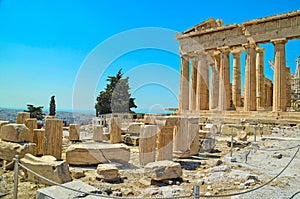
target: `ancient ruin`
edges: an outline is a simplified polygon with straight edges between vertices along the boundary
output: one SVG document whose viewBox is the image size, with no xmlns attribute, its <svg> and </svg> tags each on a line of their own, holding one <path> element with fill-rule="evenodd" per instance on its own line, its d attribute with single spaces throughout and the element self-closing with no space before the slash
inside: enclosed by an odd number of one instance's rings
<svg viewBox="0 0 300 199">
<path fill-rule="evenodd" d="M 140 115 L 116 113 L 101 115 L 88 124 L 72 124 L 64 126 L 63 121 L 53 116 L 46 116 L 44 128 L 38 129 L 37 120 L 30 118 L 29 113 L 19 112 L 15 124 L 0 120 L 0 159 L 2 163 L 1 175 L 9 177 L 9 172 L 3 169 L 12 169 L 15 162 L 15 171 L 14 182 L 28 182 L 30 189 L 36 190 L 36 198 L 72 198 L 104 196 L 123 197 L 160 197 L 171 198 L 179 196 L 183 198 L 196 198 L 215 195 L 227 196 L 233 193 L 241 195 L 254 191 L 260 186 L 267 188 L 258 194 L 272 194 L 279 190 L 285 196 L 297 191 L 300 181 L 298 177 L 300 158 L 296 156 L 299 150 L 300 112 L 287 112 L 300 108 L 299 60 L 296 75 L 291 75 L 285 59 L 285 44 L 290 40 L 300 38 L 300 11 L 288 13 L 224 26 L 222 20 L 209 19 L 177 35 L 176 38 L 179 42 L 181 59 L 179 106 L 178 112 L 168 115 Z M 265 49 L 259 46 L 265 43 L 274 43 L 274 83 L 264 75 L 264 57 Z M 245 85 L 241 85 L 241 53 L 246 50 Z M 288 166 L 290 170 L 280 178 L 280 175 Z M 232 64 L 232 82 L 230 78 L 230 64 Z M 10 184 L 5 190 L 13 189 Z M 53 184 L 57 186 L 46 187 Z M 18 194 L 24 196 L 23 192 Z M 192 187 L 196 188 L 191 192 Z"/>
<path fill-rule="evenodd" d="M 300 38 L 300 10 L 288 13 L 247 21 L 241 24 L 234 24 L 223 26 L 221 20 L 209 19 L 175 36 L 180 46 L 181 63 L 179 105 L 179 113 L 186 114 L 217 110 L 222 111 L 234 110 L 247 112 L 252 111 L 268 110 L 274 112 L 285 112 L 290 104 L 290 99 L 287 95 L 287 77 L 289 74 L 286 64 L 285 46 L 288 41 Z M 273 85 L 264 75 L 264 53 L 265 49 L 260 48 L 260 44 L 266 43 L 272 43 L 274 46 L 274 80 Z M 244 94 L 242 97 L 241 88 L 241 63 L 240 56 L 243 51 L 246 51 L 245 81 L 244 88 Z M 232 76 L 232 85 L 230 82 L 230 54 L 233 55 L 232 63 L 233 67 Z M 209 75 L 211 79 L 211 85 L 209 82 Z"/>
</svg>

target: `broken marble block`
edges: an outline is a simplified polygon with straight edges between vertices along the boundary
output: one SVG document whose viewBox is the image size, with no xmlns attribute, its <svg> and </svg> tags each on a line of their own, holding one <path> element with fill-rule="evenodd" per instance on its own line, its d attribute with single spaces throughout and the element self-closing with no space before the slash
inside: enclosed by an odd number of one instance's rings
<svg viewBox="0 0 300 199">
<path fill-rule="evenodd" d="M 74 144 L 69 147 L 66 152 L 66 160 L 69 164 L 74 165 L 96 165 L 102 163 L 106 163 L 111 161 L 116 162 L 124 163 L 128 163 L 128 162 L 130 158 L 130 151 L 129 147 L 124 144 L 113 144 L 94 142 L 90 142 L 92 143 L 78 144 Z"/>
<path fill-rule="evenodd" d="M 147 164 L 144 168 L 145 174 L 149 177 L 154 180 L 160 181 L 170 179 L 178 178 L 182 176 L 182 169 L 179 163 L 176 163 L 172 161 L 167 160 L 163 160 L 163 161 L 152 162 Z"/>
<path fill-rule="evenodd" d="M 2 126 L 9 124 L 9 121 L 4 121 L 0 120 L 0 130 Z"/>
<path fill-rule="evenodd" d="M 30 153 L 34 155 L 36 154 L 36 144 L 34 143 L 16 143 L 0 140 L 0 159 L 10 161 L 12 161 L 15 156 L 18 155 L 20 159 L 24 157 L 26 153 Z"/>
<path fill-rule="evenodd" d="M 15 143 L 26 142 L 33 142 L 33 133 L 29 130 L 31 129 L 27 128 L 24 124 L 6 124 L 1 127 L 0 134 L 0 139 L 11 142 L 17 142 Z"/>
<path fill-rule="evenodd" d="M 46 178 L 61 184 L 61 183 L 65 183 L 71 181 L 72 179 L 69 171 L 69 167 L 67 162 L 65 161 L 57 161 L 55 157 L 48 155 L 47 155 L 40 157 L 36 157 L 30 154 L 26 154 L 20 161 L 24 166 L 38 174 Z M 49 185 L 53 184 L 39 177 L 24 169 L 27 174 L 28 180 Z"/>
<path fill-rule="evenodd" d="M 96 174 L 96 178 L 99 179 L 104 182 L 115 182 L 120 180 L 120 177 L 118 168 L 113 164 L 99 164 L 97 167 Z"/>
<path fill-rule="evenodd" d="M 38 189 L 36 193 L 36 199 L 60 199 L 58 198 L 65 199 L 83 198 L 88 199 L 101 199 L 102 197 L 90 195 L 85 196 L 84 197 L 82 192 L 99 193 L 100 194 L 102 193 L 99 189 L 83 182 L 79 180 L 75 180 L 77 181 L 68 182 L 63 184 L 63 186 L 73 189 L 73 190 L 72 190 L 64 188 L 60 186 L 51 186 L 46 188 Z M 81 192 L 77 191 L 73 191 L 78 190 L 83 191 Z"/>
</svg>

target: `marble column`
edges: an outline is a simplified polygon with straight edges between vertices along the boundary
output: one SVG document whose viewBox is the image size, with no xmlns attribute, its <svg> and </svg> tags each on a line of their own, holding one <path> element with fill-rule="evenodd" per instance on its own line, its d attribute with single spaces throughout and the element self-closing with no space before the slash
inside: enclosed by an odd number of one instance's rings
<svg viewBox="0 0 300 199">
<path fill-rule="evenodd" d="M 219 99 L 218 104 L 219 110 L 229 110 L 230 108 L 230 67 L 229 52 L 229 48 L 221 48 L 220 51 L 221 51 L 220 58 L 220 64 L 219 83 Z"/>
<path fill-rule="evenodd" d="M 264 84 L 265 86 L 264 79 L 264 55 L 265 49 L 263 48 L 257 48 L 256 51 L 256 104 L 257 108 L 260 108 L 265 107 L 265 103 Z"/>
<path fill-rule="evenodd" d="M 240 69 L 241 65 L 240 56 L 242 52 L 241 50 L 234 50 L 233 52 L 232 50 L 233 58 L 233 72 L 232 89 L 232 96 L 233 106 L 236 107 L 240 107 L 241 105 L 241 67 Z"/>
<path fill-rule="evenodd" d="M 188 56 L 184 55 L 182 55 L 181 58 L 180 78 L 180 85 L 179 104 L 179 111 L 181 112 L 187 110 L 189 110 L 189 60 Z"/>
<path fill-rule="evenodd" d="M 291 78 L 290 67 L 286 67 L 286 82 L 287 80 L 286 87 L 286 93 L 287 99 L 286 97 L 287 104 L 286 102 L 287 107 L 291 107 L 291 83 L 292 79 Z"/>
<path fill-rule="evenodd" d="M 196 99 L 196 110 L 208 110 L 209 106 L 208 102 L 209 98 L 208 93 L 208 66 L 207 55 L 203 53 L 200 53 L 198 56 L 198 67 L 197 80 Z"/>
<path fill-rule="evenodd" d="M 212 65 L 212 77 L 210 91 L 210 99 L 209 108 L 210 110 L 215 109 L 218 107 L 219 89 L 219 79 L 220 61 L 220 53 L 219 51 L 215 51 L 213 54 L 214 60 L 214 65 Z"/>
<path fill-rule="evenodd" d="M 246 50 L 246 61 L 245 76 L 245 80 L 244 99 L 244 110 L 247 111 L 255 111 L 256 109 L 256 63 L 255 46 L 254 44 L 250 44 L 248 45 L 244 45 L 244 46 Z"/>
<path fill-rule="evenodd" d="M 192 57 L 192 65 L 191 78 L 191 82 L 189 94 L 190 99 L 189 100 L 189 108 L 190 110 L 195 111 L 196 109 L 196 96 L 197 80 L 197 72 L 198 62 L 198 58 L 199 57 L 196 56 Z"/>
<path fill-rule="evenodd" d="M 285 49 L 285 45 L 288 41 L 285 39 L 277 39 L 271 41 L 274 45 L 275 50 L 274 61 L 274 75 L 273 96 L 273 111 L 276 112 L 282 111 L 286 111 L 286 60 Z"/>
</svg>

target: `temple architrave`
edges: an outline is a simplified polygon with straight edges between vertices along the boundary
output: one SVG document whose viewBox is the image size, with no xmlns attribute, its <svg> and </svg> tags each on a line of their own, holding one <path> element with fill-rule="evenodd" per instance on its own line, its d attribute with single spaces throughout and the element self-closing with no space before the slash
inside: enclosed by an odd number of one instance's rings
<svg viewBox="0 0 300 199">
<path fill-rule="evenodd" d="M 198 113 L 202 111 L 225 111 L 229 110 L 249 112 L 263 110 L 268 110 L 274 112 L 286 112 L 290 102 L 289 89 L 287 89 L 287 79 L 290 75 L 289 70 L 286 65 L 286 53 L 285 46 L 288 41 L 300 38 L 300 10 L 292 12 L 248 21 L 241 24 L 234 24 L 223 26 L 222 20 L 209 19 L 175 36 L 179 43 L 181 60 L 180 78 L 179 109 L 179 114 L 190 113 Z M 266 78 L 264 74 L 264 57 L 265 49 L 260 47 L 260 44 L 265 44 L 271 42 L 274 46 L 274 82 Z M 241 84 L 241 61 L 240 57 L 244 50 L 246 55 L 244 80 L 244 85 Z M 230 67 L 232 63 L 232 81 L 230 81 Z M 242 85 L 244 91 L 242 96 Z M 232 53 L 232 59 L 229 58 Z"/>
</svg>

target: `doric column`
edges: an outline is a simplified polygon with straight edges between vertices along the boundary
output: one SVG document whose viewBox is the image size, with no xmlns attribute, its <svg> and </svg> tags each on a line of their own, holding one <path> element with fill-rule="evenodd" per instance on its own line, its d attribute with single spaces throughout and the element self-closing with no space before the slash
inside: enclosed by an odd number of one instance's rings
<svg viewBox="0 0 300 199">
<path fill-rule="evenodd" d="M 246 50 L 246 60 L 245 79 L 244 99 L 244 110 L 247 111 L 255 111 L 256 109 L 256 64 L 255 49 L 255 45 L 253 44 L 247 44 L 249 45 L 244 45 L 244 46 Z"/>
<path fill-rule="evenodd" d="M 203 53 L 200 53 L 198 56 L 198 67 L 197 80 L 196 99 L 196 110 L 208 110 L 208 86 L 208 68 L 207 55 Z"/>
<path fill-rule="evenodd" d="M 188 56 L 184 55 L 182 55 L 181 58 L 180 78 L 180 85 L 179 104 L 179 111 L 189 110 L 189 61 Z"/>
<path fill-rule="evenodd" d="M 291 93 L 292 95 L 291 90 L 291 77 L 290 68 L 288 67 L 286 67 L 286 82 L 287 80 L 286 87 L 286 94 L 287 98 L 286 99 L 286 103 L 287 107 L 291 107 Z"/>
<path fill-rule="evenodd" d="M 285 49 L 285 45 L 287 41 L 286 39 L 278 39 L 271 41 L 274 45 L 275 50 L 274 61 L 274 75 L 273 96 L 273 111 L 275 112 L 282 111 L 286 111 L 286 64 Z"/>
<path fill-rule="evenodd" d="M 189 109 L 194 111 L 195 109 L 196 111 L 196 96 L 197 80 L 197 72 L 198 62 L 198 58 L 199 57 L 195 56 L 193 57 L 192 58 L 192 63 L 191 80 L 189 96 L 190 97 L 189 102 Z"/>
<path fill-rule="evenodd" d="M 256 53 L 256 106 L 259 107 L 265 107 L 265 102 L 264 85 L 265 85 L 264 80 L 264 55 L 265 49 L 263 48 L 257 48 L 256 51 L 257 55 Z"/>
<path fill-rule="evenodd" d="M 219 79 L 220 61 L 220 52 L 218 51 L 214 51 L 216 52 L 213 52 L 214 61 L 214 65 L 212 65 L 212 74 L 211 78 L 212 78 L 211 82 L 210 93 L 210 99 L 209 108 L 210 110 L 215 109 L 218 107 L 219 89 Z"/>
<path fill-rule="evenodd" d="M 234 50 L 233 52 L 232 50 L 233 58 L 233 72 L 232 89 L 232 99 L 234 107 L 240 107 L 241 105 L 241 73 L 240 64 L 241 64 L 240 60 L 240 56 L 242 52 L 241 50 Z"/>
<path fill-rule="evenodd" d="M 222 48 L 220 49 L 221 53 L 220 56 L 220 60 L 219 87 L 219 99 L 218 104 L 219 110 L 229 110 L 230 108 L 230 69 L 229 52 L 229 48 L 225 47 L 227 48 Z"/>
</svg>

